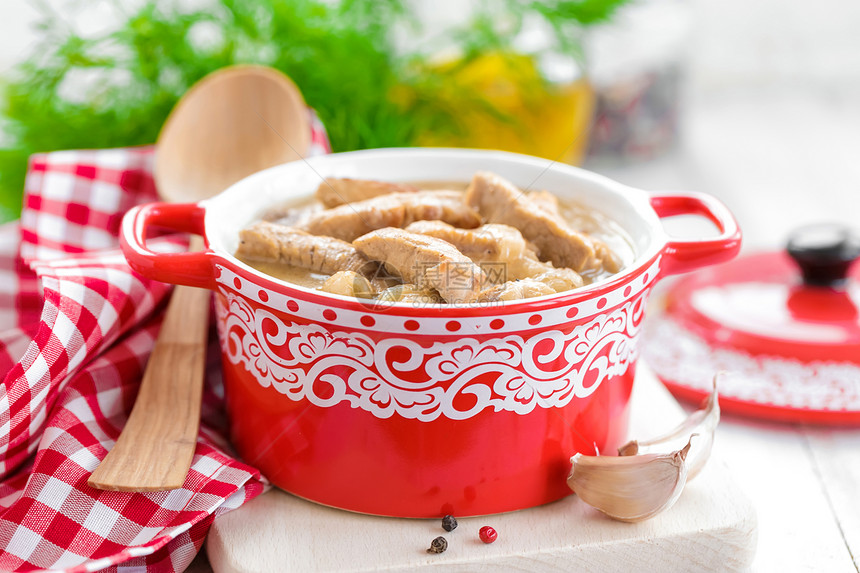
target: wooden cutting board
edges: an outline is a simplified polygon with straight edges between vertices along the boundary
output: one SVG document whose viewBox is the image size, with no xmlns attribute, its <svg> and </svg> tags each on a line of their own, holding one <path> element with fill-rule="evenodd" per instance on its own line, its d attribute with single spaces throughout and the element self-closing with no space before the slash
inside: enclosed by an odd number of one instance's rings
<svg viewBox="0 0 860 573">
<path fill-rule="evenodd" d="M 317 505 L 274 489 L 216 520 L 207 539 L 207 555 L 215 573 L 415 571 L 437 567 L 447 572 L 516 571 L 575 571 L 598 572 L 627 571 L 739 571 L 749 568 L 756 548 L 756 516 L 752 504 L 737 487 L 720 459 L 711 459 L 703 472 L 688 484 L 679 501 L 669 510 L 648 521 L 633 525 L 610 520 L 572 496 L 537 508 L 493 516 L 459 519 L 459 528 L 447 534 L 437 520 L 398 519 L 361 515 Z M 640 365 L 632 403 L 631 437 L 650 437 L 674 426 L 684 415 L 680 406 L 646 368 Z M 478 531 L 482 525 L 492 525 L 500 534 L 496 542 L 487 546 L 478 539 Z M 446 553 L 434 555 L 425 552 L 432 539 L 443 534 L 450 544 Z"/>
</svg>

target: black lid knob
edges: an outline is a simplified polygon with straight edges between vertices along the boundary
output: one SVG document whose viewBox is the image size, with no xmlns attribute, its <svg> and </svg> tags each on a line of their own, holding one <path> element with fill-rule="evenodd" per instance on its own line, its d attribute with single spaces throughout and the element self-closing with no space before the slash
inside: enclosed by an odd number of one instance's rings
<svg viewBox="0 0 860 573">
<path fill-rule="evenodd" d="M 805 284 L 815 286 L 837 286 L 846 281 L 851 264 L 860 256 L 860 237 L 849 228 L 835 224 L 818 224 L 799 228 L 790 235 L 787 246 L 787 252 L 800 267 Z"/>
</svg>

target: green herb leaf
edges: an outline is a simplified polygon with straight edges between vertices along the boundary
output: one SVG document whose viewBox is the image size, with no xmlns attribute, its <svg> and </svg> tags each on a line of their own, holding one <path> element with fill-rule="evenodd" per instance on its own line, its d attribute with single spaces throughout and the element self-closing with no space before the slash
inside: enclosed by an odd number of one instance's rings
<svg viewBox="0 0 860 573">
<path fill-rule="evenodd" d="M 484 114 L 499 121 L 516 122 L 466 86 L 460 86 L 455 106 L 450 96 L 459 67 L 430 65 L 431 51 L 406 53 L 396 47 L 392 31 L 399 28 L 417 33 L 420 27 L 408 3 L 401 0 L 214 0 L 210 7 L 183 11 L 176 1 L 148 0 L 133 13 L 126 14 L 120 0 L 112 3 L 123 16 L 119 28 L 96 37 L 83 37 L 72 30 L 66 20 L 43 5 L 42 17 L 36 26 L 41 40 L 29 59 L 16 68 L 3 89 L 1 110 L 6 149 L 0 149 L 0 219 L 6 220 L 19 214 L 28 155 L 36 152 L 73 148 L 100 148 L 153 143 L 164 120 L 179 98 L 193 83 L 216 69 L 238 63 L 256 63 L 274 66 L 291 77 L 326 126 L 334 151 L 413 145 L 423 133 L 458 133 L 463 114 Z M 625 0 L 487 0 L 469 24 L 449 34 L 445 47 L 459 49 L 463 65 L 490 52 L 506 53 L 527 14 L 535 14 L 549 22 L 557 37 L 559 48 L 574 54 L 579 48 L 571 29 L 606 20 Z"/>
</svg>

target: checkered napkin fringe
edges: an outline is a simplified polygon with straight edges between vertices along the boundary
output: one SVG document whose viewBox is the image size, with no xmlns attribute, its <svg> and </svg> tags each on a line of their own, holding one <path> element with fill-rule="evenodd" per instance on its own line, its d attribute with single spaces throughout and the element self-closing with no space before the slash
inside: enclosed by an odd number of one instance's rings
<svg viewBox="0 0 860 573">
<path fill-rule="evenodd" d="M 142 372 L 160 326 L 160 313 L 171 287 L 145 279 L 130 270 L 116 244 L 122 215 L 135 204 L 157 200 L 151 174 L 154 155 L 151 146 L 125 149 L 57 152 L 32 156 L 26 184 L 24 209 L 20 222 L 0 226 L 0 417 L 0 571 L 64 570 L 69 571 L 183 571 L 195 557 L 216 514 L 235 508 L 262 492 L 265 485 L 258 471 L 234 458 L 225 437 L 218 343 L 212 334 L 200 434 L 190 473 L 181 489 L 141 494 L 101 491 L 88 487 L 87 479 L 115 442 L 132 408 Z M 314 115 L 313 154 L 329 152 L 325 131 Z M 164 238 L 150 242 L 163 250 L 180 250 L 185 245 L 176 239 Z"/>
</svg>

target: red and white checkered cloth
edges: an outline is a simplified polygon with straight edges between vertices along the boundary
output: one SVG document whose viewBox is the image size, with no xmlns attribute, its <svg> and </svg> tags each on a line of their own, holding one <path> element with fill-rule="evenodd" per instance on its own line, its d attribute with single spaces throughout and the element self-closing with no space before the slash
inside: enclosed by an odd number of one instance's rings
<svg viewBox="0 0 860 573">
<path fill-rule="evenodd" d="M 201 428 L 191 470 L 181 490 L 140 494 L 101 491 L 87 486 L 87 478 L 114 444 L 133 405 L 142 373 L 159 328 L 161 310 L 171 287 L 145 279 L 130 270 L 116 245 L 122 215 L 135 204 L 157 200 L 152 175 L 153 147 L 91 151 L 67 151 L 36 155 L 31 157 L 21 222 L 0 226 L 0 420 L 0 571 L 66 570 L 183 571 L 196 555 L 215 516 L 238 506 L 262 492 L 265 484 L 257 470 L 234 458 L 225 437 L 218 343 L 211 337 Z M 312 155 L 330 151 L 322 124 L 313 115 Z M 163 238 L 161 248 L 178 250 L 185 246 L 178 239 Z"/>
</svg>

